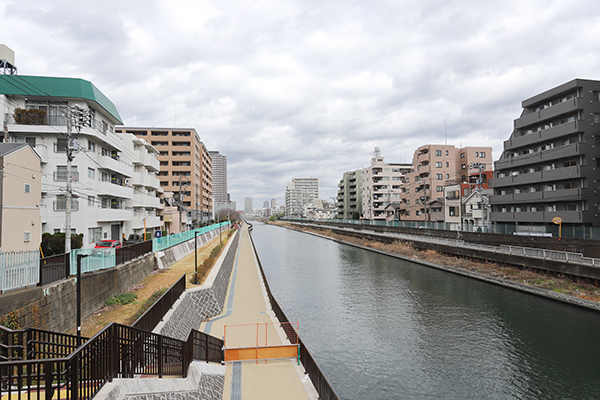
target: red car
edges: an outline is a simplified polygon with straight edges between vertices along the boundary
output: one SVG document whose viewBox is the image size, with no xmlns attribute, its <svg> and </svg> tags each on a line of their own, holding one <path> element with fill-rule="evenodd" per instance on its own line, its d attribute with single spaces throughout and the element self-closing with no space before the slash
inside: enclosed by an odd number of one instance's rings
<svg viewBox="0 0 600 400">
<path fill-rule="evenodd" d="M 104 249 L 117 248 L 121 248 L 122 246 L 120 241 L 118 240 L 103 240 L 99 242 L 98 242 L 95 247 L 97 249 Z"/>
</svg>

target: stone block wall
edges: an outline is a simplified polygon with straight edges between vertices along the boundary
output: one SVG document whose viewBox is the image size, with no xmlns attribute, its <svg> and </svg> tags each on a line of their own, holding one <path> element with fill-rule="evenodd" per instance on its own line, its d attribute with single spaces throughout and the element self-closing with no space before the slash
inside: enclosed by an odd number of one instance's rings
<svg viewBox="0 0 600 400">
<path fill-rule="evenodd" d="M 5 315 L 12 312 L 18 316 L 19 326 L 24 327 L 33 327 L 52 331 L 65 332 L 76 328 L 77 310 L 77 292 L 76 277 L 71 277 L 70 279 L 61 281 L 45 286 L 5 293 L 0 296 L 0 315 Z M 89 316 L 108 299 L 117 294 L 125 292 L 128 288 L 137 283 L 154 270 L 154 253 L 150 253 L 126 263 L 112 268 L 86 273 L 81 276 L 81 314 L 82 320 Z"/>
</svg>

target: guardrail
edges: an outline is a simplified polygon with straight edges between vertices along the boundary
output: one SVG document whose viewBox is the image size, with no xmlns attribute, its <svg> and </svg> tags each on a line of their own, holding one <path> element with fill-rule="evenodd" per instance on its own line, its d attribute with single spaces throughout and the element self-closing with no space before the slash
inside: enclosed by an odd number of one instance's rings
<svg viewBox="0 0 600 400">
<path fill-rule="evenodd" d="M 139 375 L 179 375 L 186 377 L 190 362 L 194 360 L 223 362 L 223 341 L 192 329 L 186 342 L 115 323 L 111 323 L 92 338 L 86 341 L 69 354 L 55 358 L 10 360 L 0 363 L 0 393 L 8 398 L 41 398 L 88 399 L 92 399 L 105 384 L 115 378 L 129 378 Z M 6 346 L 4 335 L 1 335 L 2 340 L 1 344 Z"/>
<path fill-rule="evenodd" d="M 67 254 L 60 254 L 42 258 L 40 258 L 39 269 L 40 267 L 39 285 L 42 286 L 59 280 L 68 278 L 70 274 L 70 260 Z"/>
<path fill-rule="evenodd" d="M 327 379 L 310 353 L 306 346 L 293 330 L 285 332 L 289 341 L 295 343 L 296 337 L 300 346 L 300 360 L 306 372 L 309 376 L 316 390 L 319 395 L 319 399 L 328 400 L 340 400 L 332 386 Z M 290 322 L 289 320 L 277 302 L 272 293 L 268 284 L 265 273 L 259 258 L 251 234 L 250 237 L 251 241 L 264 282 L 266 291 L 273 311 L 277 318 L 281 322 Z"/>
<path fill-rule="evenodd" d="M 77 273 L 77 254 L 84 254 L 88 256 L 81 260 L 82 273 L 114 267 L 148 253 L 159 251 L 184 242 L 193 239 L 195 231 L 200 235 L 218 229 L 224 230 L 231 222 L 228 221 L 197 229 L 163 237 L 116 249 L 75 249 L 70 254 L 70 258 L 64 254 L 41 258 L 39 251 L 9 252 L 0 252 L 0 293 L 9 290 L 38 285 L 44 285 L 66 278 Z"/>
<path fill-rule="evenodd" d="M 40 258 L 39 251 L 0 252 L 0 293 L 9 290 L 38 285 L 39 280 L 39 260 Z"/>
<path fill-rule="evenodd" d="M 141 316 L 130 326 L 135 328 L 148 331 L 152 331 L 181 295 L 186 290 L 186 274 L 183 274 L 181 278 L 176 282 Z"/>
<path fill-rule="evenodd" d="M 463 240 L 417 235 L 398 233 L 389 231 L 384 234 L 379 232 L 369 231 L 372 233 L 378 235 L 395 238 L 412 242 L 417 242 L 437 244 L 441 245 L 486 251 L 503 254 L 516 255 L 541 259 L 546 259 L 562 261 L 569 263 L 593 266 L 600 266 L 600 259 L 596 258 L 584 257 L 582 253 L 577 253 L 526 247 L 502 245 L 498 246 L 487 245 L 470 243 Z M 356 229 L 336 226 L 336 230 L 351 232 L 356 232 Z M 303 223 L 303 225 L 322 228 L 322 225 L 307 223 Z"/>
</svg>

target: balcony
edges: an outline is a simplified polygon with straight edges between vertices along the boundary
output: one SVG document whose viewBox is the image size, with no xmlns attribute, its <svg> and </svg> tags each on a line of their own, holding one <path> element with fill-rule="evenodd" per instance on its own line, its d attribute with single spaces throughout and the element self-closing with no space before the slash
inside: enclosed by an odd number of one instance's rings
<svg viewBox="0 0 600 400">
<path fill-rule="evenodd" d="M 107 169 L 128 177 L 132 177 L 133 169 L 132 165 L 126 163 L 113 158 L 109 156 L 99 156 L 98 159 L 99 164 L 101 164 L 103 169 Z"/>
<path fill-rule="evenodd" d="M 133 188 L 119 185 L 106 181 L 98 181 L 97 186 L 97 194 L 103 196 L 109 196 L 123 198 L 131 198 L 133 194 Z"/>
<path fill-rule="evenodd" d="M 153 188 L 159 187 L 159 179 L 153 174 L 149 174 L 144 171 L 142 172 L 137 172 L 133 174 L 132 179 L 132 184 L 135 185 Z"/>
<path fill-rule="evenodd" d="M 133 210 L 120 209 L 104 208 L 99 208 L 97 211 L 97 222 L 115 222 L 128 221 L 132 220 L 133 216 Z"/>
<path fill-rule="evenodd" d="M 542 175 L 545 182 L 551 181 L 568 179 L 582 176 L 581 175 L 580 166 L 570 166 L 572 167 L 560 168 L 552 170 L 543 171 Z"/>
<path fill-rule="evenodd" d="M 160 217 L 156 216 L 147 216 L 140 214 L 136 213 L 133 218 L 132 223 L 132 229 L 144 229 L 144 216 L 146 219 L 146 229 L 149 230 L 161 226 L 161 222 Z"/>
<path fill-rule="evenodd" d="M 547 141 L 575 133 L 579 130 L 578 125 L 579 121 L 574 121 L 552 127 L 544 130 L 533 132 L 533 133 L 521 136 L 517 136 L 504 142 L 504 150 L 511 150 L 543 141 Z"/>
<path fill-rule="evenodd" d="M 515 121 L 515 128 L 520 129 L 526 126 L 532 125 L 536 123 L 557 118 L 561 115 L 581 109 L 583 108 L 583 98 L 573 98 L 573 99 L 560 103 L 542 110 L 525 115 Z"/>
<path fill-rule="evenodd" d="M 143 193 L 139 193 L 135 192 L 133 195 L 133 207 L 156 208 L 164 208 L 160 203 L 160 199 L 156 197 L 153 197 Z"/>
<path fill-rule="evenodd" d="M 545 150 L 500 160 L 495 162 L 495 170 L 502 170 L 510 168 L 515 168 L 523 166 L 541 163 L 547 161 L 568 157 L 575 156 L 580 154 L 581 144 L 578 143 L 568 145 Z"/>
</svg>

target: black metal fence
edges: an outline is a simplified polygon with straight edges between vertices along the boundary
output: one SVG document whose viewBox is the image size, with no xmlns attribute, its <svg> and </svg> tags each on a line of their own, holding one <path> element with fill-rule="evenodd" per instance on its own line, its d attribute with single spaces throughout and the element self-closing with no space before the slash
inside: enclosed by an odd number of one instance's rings
<svg viewBox="0 0 600 400">
<path fill-rule="evenodd" d="M 40 259 L 39 278 L 39 285 L 41 286 L 60 280 L 68 278 L 70 274 L 70 257 L 66 254 L 60 254 L 42 258 Z"/>
<path fill-rule="evenodd" d="M 1 395 L 7 394 L 9 398 L 25 396 L 29 398 L 52 398 L 56 391 L 60 391 L 59 399 L 90 399 L 109 381 L 118 377 L 132 377 L 136 375 L 169 375 L 186 376 L 191 360 L 223 362 L 223 341 L 195 330 L 191 331 L 186 342 L 115 323 L 111 323 L 92 338 L 83 343 L 72 352 L 59 358 L 52 358 L 31 360 L 27 359 L 0 362 L 0 389 Z M 54 348 L 45 353 L 41 350 L 31 354 L 40 357 L 45 354 L 49 356 L 60 354 L 72 345 L 68 344 L 58 350 Z M 2 344 L 6 345 L 4 331 L 1 332 Z M 6 339 L 11 340 L 20 335 L 13 335 Z M 26 346 L 21 345 L 21 354 L 26 354 L 22 349 Z M 10 348 L 9 353 L 20 349 Z M 46 339 L 52 339 L 46 335 Z"/>
<path fill-rule="evenodd" d="M 131 326 L 135 328 L 148 331 L 152 331 L 181 295 L 186 290 L 186 275 L 184 274 L 181 278 L 170 287 L 147 311 L 134 322 Z"/>
<path fill-rule="evenodd" d="M 21 360 L 28 360 L 64 357 L 70 354 L 87 340 L 87 338 L 67 334 L 52 332 L 35 328 L 29 328 L 14 330 L 8 328 L 0 325 L 0 361 Z"/>
<path fill-rule="evenodd" d="M 300 339 L 295 331 L 286 331 L 286 335 L 293 344 L 297 339 L 300 346 L 300 360 L 306 372 L 309 376 L 316 390 L 319 395 L 319 399 L 328 400 L 339 400 L 338 396 L 301 339 Z M 277 302 L 272 293 L 269 286 L 260 260 L 257 255 L 258 264 L 264 281 L 267 294 L 272 308 L 275 315 L 280 322 L 289 322 L 289 320 Z M 251 241 L 255 254 L 257 254 L 255 246 L 251 234 L 250 236 Z"/>
<path fill-rule="evenodd" d="M 116 250 L 116 256 L 115 265 L 119 265 L 129 261 L 133 259 L 153 251 L 152 246 L 152 240 L 146 241 L 124 247 L 118 248 Z"/>
</svg>

